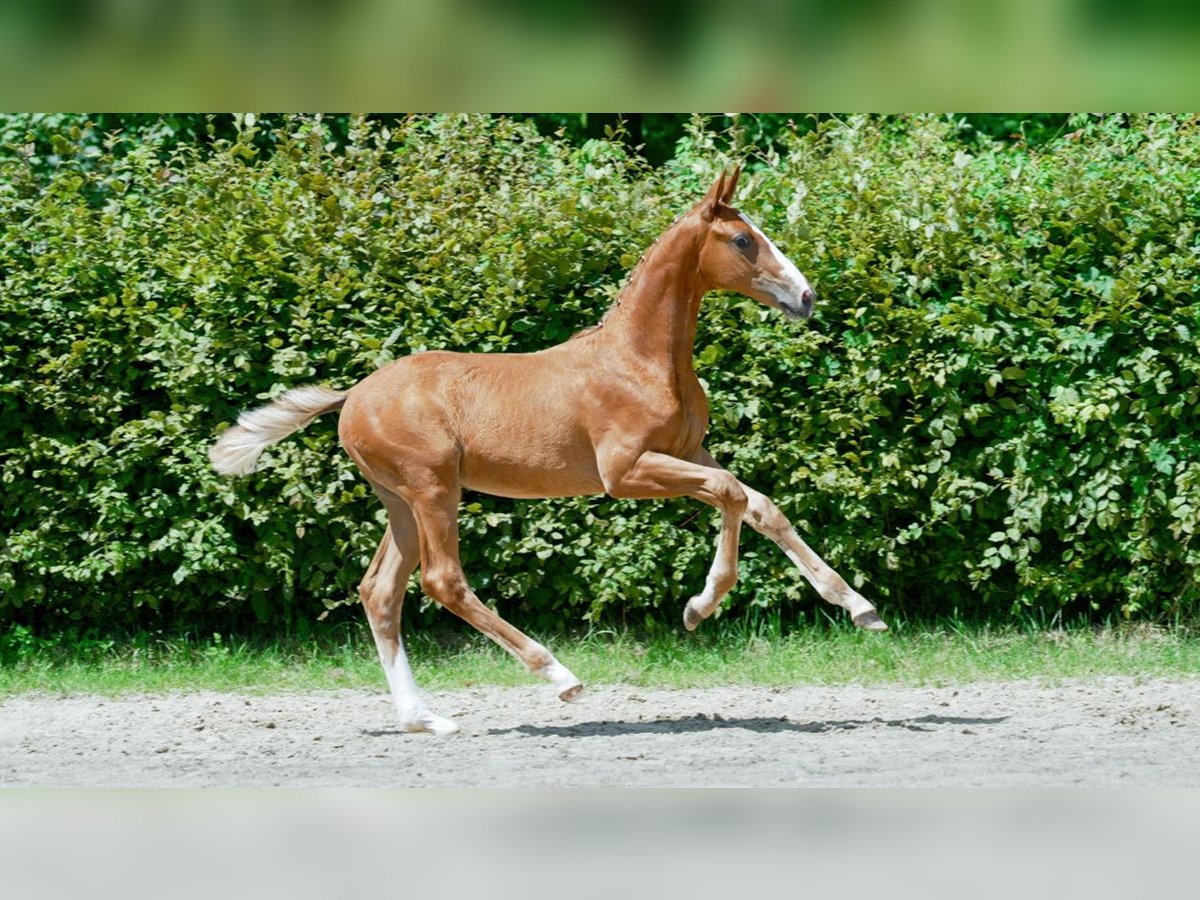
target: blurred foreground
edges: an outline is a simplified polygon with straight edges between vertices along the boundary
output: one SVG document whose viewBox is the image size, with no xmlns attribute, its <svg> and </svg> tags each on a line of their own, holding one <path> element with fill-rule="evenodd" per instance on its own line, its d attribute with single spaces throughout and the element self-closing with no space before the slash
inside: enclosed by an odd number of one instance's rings
<svg viewBox="0 0 1200 900">
<path fill-rule="evenodd" d="M 23 107 L 103 106 L 148 109 L 187 103 L 204 109 L 230 105 L 279 107 L 344 105 L 351 96 L 362 106 L 477 109 L 502 107 L 589 108 L 635 103 L 643 109 L 696 106 L 762 110 L 816 104 L 829 108 L 920 106 L 935 108 L 1176 108 L 1193 102 L 1198 81 L 1198 7 L 1172 0 L 1135 4 L 1090 0 L 1022 0 L 1006 3 L 941 0 L 808 2 L 670 3 L 641 6 L 626 1 L 561 3 L 550 0 L 335 0 L 299 3 L 116 2 L 81 3 L 67 0 L 22 5 L 7 0 L 0 10 L 0 78 Z"/>
<path fill-rule="evenodd" d="M 997 792 L 845 793 L 525 792 L 316 792 L 128 792 L 9 793 L 0 809 L 0 856 L 10 896 L 119 898 L 245 896 L 299 900 L 390 891 L 453 898 L 555 896 L 605 898 L 663 893 L 685 897 L 784 896 L 920 898 L 965 893 L 984 900 L 1028 895 L 1103 898 L 1192 896 L 1195 881 L 1188 859 L 1196 836 L 1195 795 L 1161 793 Z"/>
</svg>

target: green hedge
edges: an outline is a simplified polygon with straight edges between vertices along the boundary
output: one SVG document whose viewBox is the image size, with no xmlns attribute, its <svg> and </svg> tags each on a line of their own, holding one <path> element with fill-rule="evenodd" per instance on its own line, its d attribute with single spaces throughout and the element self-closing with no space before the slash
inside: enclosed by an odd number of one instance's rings
<svg viewBox="0 0 1200 900">
<path fill-rule="evenodd" d="M 130 144 L 63 129 L 53 169 L 13 154 L 0 162 L 0 607 L 10 620 L 85 624 L 296 623 L 349 600 L 382 530 L 382 511 L 337 445 L 333 415 L 269 450 L 254 477 L 224 481 L 208 470 L 206 447 L 238 410 L 300 383 L 351 384 L 390 359 L 428 348 L 529 351 L 563 339 L 601 315 L 641 250 L 706 186 L 721 163 L 717 136 L 693 126 L 664 166 L 652 170 L 616 139 L 571 146 L 522 122 L 485 117 L 420 117 L 388 125 L 355 120 L 338 143 L 319 119 L 289 118 L 265 136 L 251 117 L 204 146 L 139 134 Z M 818 289 L 818 317 L 794 327 L 747 300 L 714 296 L 701 316 L 696 363 L 713 400 L 711 450 L 750 483 L 771 493 L 826 557 L 888 613 L 1050 617 L 1061 611 L 1160 617 L 1195 609 L 1200 460 L 1197 450 L 1200 134 L 1187 117 L 1073 118 L 1068 135 L 1038 147 L 963 140 L 964 122 L 921 118 L 828 120 L 808 135 L 783 135 L 743 179 L 743 206 L 789 253 Z M 518 622 L 536 628 L 589 620 L 675 622 L 679 605 L 700 585 L 715 542 L 715 516 L 692 501 L 630 503 L 591 499 L 521 503 L 469 495 L 462 511 L 463 559 L 479 592 Z M 735 604 L 812 611 L 820 601 L 768 541 L 748 533 Z"/>
</svg>

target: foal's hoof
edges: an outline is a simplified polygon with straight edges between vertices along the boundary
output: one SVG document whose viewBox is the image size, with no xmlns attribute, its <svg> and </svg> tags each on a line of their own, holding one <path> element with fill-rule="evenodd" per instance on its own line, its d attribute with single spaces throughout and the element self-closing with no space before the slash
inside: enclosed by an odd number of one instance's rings
<svg viewBox="0 0 1200 900">
<path fill-rule="evenodd" d="M 427 733 L 442 737 L 457 733 L 460 729 L 459 725 L 453 721 L 428 712 L 418 717 L 401 723 L 402 729 L 409 733 Z"/>
<path fill-rule="evenodd" d="M 853 617 L 852 621 L 854 625 L 865 630 L 877 632 L 881 632 L 889 630 L 887 625 L 874 610 L 870 610 L 861 613 Z"/>
<path fill-rule="evenodd" d="M 583 684 L 577 681 L 576 683 L 560 690 L 558 694 L 559 699 L 564 702 L 571 702 L 577 699 L 581 694 L 583 690 Z"/>
<path fill-rule="evenodd" d="M 711 614 L 711 609 L 707 612 L 699 612 L 697 600 L 701 600 L 702 594 L 696 597 L 691 598 L 685 606 L 683 614 L 683 623 L 686 630 L 690 632 L 695 630 L 699 624 Z"/>
<path fill-rule="evenodd" d="M 556 660 L 551 658 L 551 662 L 539 669 L 531 670 L 537 675 L 551 682 L 560 700 L 569 702 L 577 698 L 582 691 L 583 686 L 579 679 L 569 670 Z"/>
</svg>

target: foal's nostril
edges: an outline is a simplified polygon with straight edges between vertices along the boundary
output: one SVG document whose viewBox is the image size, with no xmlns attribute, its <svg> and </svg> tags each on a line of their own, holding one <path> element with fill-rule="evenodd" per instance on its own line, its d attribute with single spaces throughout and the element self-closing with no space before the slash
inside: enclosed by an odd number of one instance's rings
<svg viewBox="0 0 1200 900">
<path fill-rule="evenodd" d="M 813 312 L 815 301 L 815 295 L 813 291 L 810 287 L 805 287 L 800 296 L 800 315 L 805 318 L 810 317 Z"/>
</svg>

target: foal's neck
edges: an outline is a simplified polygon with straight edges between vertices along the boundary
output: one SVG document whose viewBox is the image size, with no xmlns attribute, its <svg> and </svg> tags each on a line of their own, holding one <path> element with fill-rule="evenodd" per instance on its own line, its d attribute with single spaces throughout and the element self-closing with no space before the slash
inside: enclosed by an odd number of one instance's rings
<svg viewBox="0 0 1200 900">
<path fill-rule="evenodd" d="M 693 373 L 692 356 L 700 302 L 705 290 L 699 272 L 699 253 L 702 241 L 696 223 L 685 217 L 670 228 L 648 249 L 602 323 L 605 342 L 642 362 L 652 365 L 658 363 L 680 376 Z"/>
</svg>

